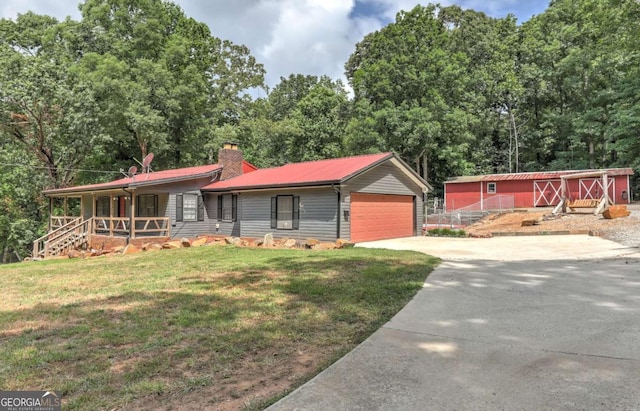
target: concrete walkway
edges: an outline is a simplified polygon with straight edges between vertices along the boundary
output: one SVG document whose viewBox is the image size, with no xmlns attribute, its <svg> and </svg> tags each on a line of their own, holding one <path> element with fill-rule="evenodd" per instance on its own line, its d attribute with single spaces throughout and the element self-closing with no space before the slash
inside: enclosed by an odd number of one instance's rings
<svg viewBox="0 0 640 411">
<path fill-rule="evenodd" d="M 640 257 L 636 250 L 597 237 L 579 236 L 549 236 L 481 239 L 414 238 L 368 243 L 361 246 L 419 250 L 445 260 L 429 277 L 416 297 L 389 322 L 345 357 L 269 409 L 276 410 L 564 410 L 640 410 Z"/>
</svg>

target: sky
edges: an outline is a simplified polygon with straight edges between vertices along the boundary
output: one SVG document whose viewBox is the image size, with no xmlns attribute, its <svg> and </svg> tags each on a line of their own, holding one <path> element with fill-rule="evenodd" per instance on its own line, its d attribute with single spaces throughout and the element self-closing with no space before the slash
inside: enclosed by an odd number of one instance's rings
<svg viewBox="0 0 640 411">
<path fill-rule="evenodd" d="M 395 20 L 396 13 L 401 10 L 409 10 L 419 4 L 416 0 L 172 0 L 181 6 L 187 16 L 208 24 L 214 36 L 247 46 L 257 61 L 265 65 L 267 85 L 272 88 L 284 77 L 294 74 L 327 75 L 335 79 L 344 79 L 344 65 L 358 42 L 367 34 L 380 29 Z M 442 6 L 457 4 L 463 8 L 481 11 L 492 17 L 504 17 L 512 13 L 520 23 L 544 11 L 548 7 L 549 0 L 439 0 Z M 75 20 L 81 20 L 77 0 L 1 0 L 0 5 L 0 18 L 13 18 L 28 11 L 52 16 L 62 20 L 68 16 Z"/>
</svg>

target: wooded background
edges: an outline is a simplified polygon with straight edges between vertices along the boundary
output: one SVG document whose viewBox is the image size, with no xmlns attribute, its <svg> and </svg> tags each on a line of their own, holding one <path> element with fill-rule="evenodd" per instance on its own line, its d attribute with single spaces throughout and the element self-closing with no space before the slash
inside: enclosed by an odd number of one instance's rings
<svg viewBox="0 0 640 411">
<path fill-rule="evenodd" d="M 216 37 L 209 27 L 185 15 L 179 6 L 162 0 L 87 0 L 81 7 L 82 21 L 56 19 L 31 13 L 0 21 L 0 251 L 4 263 L 27 257 L 31 242 L 46 229 L 48 204 L 40 193 L 42 189 L 111 180 L 148 153 L 155 152 L 155 170 L 213 163 L 224 140 L 238 142 L 247 160 L 259 167 L 278 166 L 284 163 L 394 150 L 442 193 L 442 182 L 451 176 L 488 173 L 593 168 L 624 166 L 640 170 L 640 101 L 640 3 L 633 0 L 553 0 L 545 12 L 520 25 L 513 16 L 494 19 L 474 10 L 430 5 L 399 13 L 393 23 L 359 41 L 344 67 L 348 85 L 336 79 L 293 73 L 270 90 L 264 83 L 265 70 L 246 47 Z M 253 98 L 259 88 L 267 98 Z"/>
</svg>

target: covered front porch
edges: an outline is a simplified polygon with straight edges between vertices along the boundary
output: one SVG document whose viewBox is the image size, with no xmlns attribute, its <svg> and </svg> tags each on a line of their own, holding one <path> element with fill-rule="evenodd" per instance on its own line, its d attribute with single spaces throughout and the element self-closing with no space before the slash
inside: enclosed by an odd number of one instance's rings
<svg viewBox="0 0 640 411">
<path fill-rule="evenodd" d="M 168 194 L 144 193 L 136 194 L 134 190 L 121 190 L 86 193 L 58 194 L 49 197 L 49 228 L 48 233 L 35 241 L 33 248 L 33 257 L 47 257 L 64 253 L 71 249 L 89 245 L 93 236 L 126 238 L 126 242 L 138 238 L 147 238 L 170 237 L 170 219 L 166 215 Z"/>
</svg>

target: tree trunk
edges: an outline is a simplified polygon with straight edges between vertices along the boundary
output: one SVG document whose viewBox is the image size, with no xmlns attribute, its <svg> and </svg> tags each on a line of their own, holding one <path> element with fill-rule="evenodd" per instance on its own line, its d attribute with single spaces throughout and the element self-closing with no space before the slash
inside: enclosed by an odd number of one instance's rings
<svg viewBox="0 0 640 411">
<path fill-rule="evenodd" d="M 519 152 L 518 133 L 514 114 L 510 107 L 509 112 L 513 129 L 514 142 L 515 146 L 515 172 L 518 173 L 519 171 Z"/>
<path fill-rule="evenodd" d="M 423 162 L 423 173 L 422 175 L 424 180 L 427 181 L 428 181 L 428 158 L 426 153 L 424 153 L 422 158 Z"/>
</svg>

